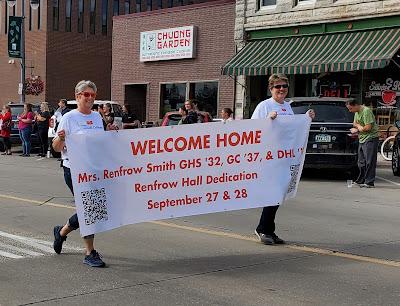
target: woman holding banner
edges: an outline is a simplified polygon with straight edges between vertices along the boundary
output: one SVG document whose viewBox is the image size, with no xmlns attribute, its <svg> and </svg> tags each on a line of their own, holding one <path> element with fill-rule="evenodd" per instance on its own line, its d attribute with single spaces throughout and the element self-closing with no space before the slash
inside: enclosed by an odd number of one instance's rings
<svg viewBox="0 0 400 306">
<path fill-rule="evenodd" d="M 272 95 L 272 97 L 259 103 L 253 113 L 251 119 L 260 119 L 269 118 L 273 120 L 278 116 L 287 115 L 294 115 L 289 102 L 284 100 L 288 93 L 289 84 L 288 83 L 288 78 L 283 74 L 272 74 L 269 78 L 269 83 L 268 85 Z M 280 203 L 277 203 L 277 205 L 264 207 L 260 219 L 259 223 L 255 231 L 256 235 L 261 242 L 268 245 L 277 244 L 285 244 L 284 240 L 278 237 L 275 233 L 275 219 L 276 213 L 279 207 Z M 316 116 L 313 110 L 307 112 L 312 119 Z"/>
<path fill-rule="evenodd" d="M 62 153 L 62 164 L 64 172 L 64 178 L 65 182 L 73 194 L 73 188 L 67 149 L 65 145 L 65 138 L 72 134 L 94 133 L 104 129 L 101 115 L 97 112 L 92 111 L 93 106 L 97 91 L 96 85 L 90 81 L 80 81 L 75 88 L 75 96 L 77 103 L 77 109 L 71 111 L 65 114 L 61 120 L 57 131 L 57 135 L 54 139 L 52 145 L 55 151 Z M 69 233 L 79 228 L 79 223 L 77 214 L 73 214 L 64 226 L 55 226 L 53 231 L 54 235 L 54 240 L 53 247 L 57 255 L 61 253 L 63 243 L 66 239 Z M 94 235 L 84 236 L 84 242 L 86 253 L 83 263 L 93 267 L 104 267 L 105 265 L 99 254 L 94 248 Z M 107 129 L 115 129 L 113 125 L 108 125 Z"/>
</svg>

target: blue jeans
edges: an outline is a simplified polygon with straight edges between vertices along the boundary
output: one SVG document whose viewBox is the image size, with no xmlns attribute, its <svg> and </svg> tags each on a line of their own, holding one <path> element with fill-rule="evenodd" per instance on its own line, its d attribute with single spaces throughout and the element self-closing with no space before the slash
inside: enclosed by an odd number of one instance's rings
<svg viewBox="0 0 400 306">
<path fill-rule="evenodd" d="M 22 148 L 23 154 L 30 154 L 31 148 L 31 139 L 32 127 L 30 126 L 26 127 L 26 128 L 19 130 L 19 135 L 22 142 Z"/>
</svg>

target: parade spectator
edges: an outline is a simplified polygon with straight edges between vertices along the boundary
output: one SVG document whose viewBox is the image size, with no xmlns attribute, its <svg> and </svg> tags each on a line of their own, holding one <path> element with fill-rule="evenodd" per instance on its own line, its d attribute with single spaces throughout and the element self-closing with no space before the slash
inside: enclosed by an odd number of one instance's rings
<svg viewBox="0 0 400 306">
<path fill-rule="evenodd" d="M 192 100 L 187 100 L 186 102 L 185 100 L 184 106 L 187 112 L 187 114 L 183 121 L 181 122 L 184 124 L 191 124 L 198 123 L 198 115 L 194 104 Z"/>
<path fill-rule="evenodd" d="M 55 113 L 56 119 L 56 123 L 55 130 L 57 131 L 58 126 L 61 119 L 63 115 L 64 115 L 71 110 L 68 108 L 67 107 L 67 100 L 65 99 L 60 99 L 58 103 L 59 108 L 57 109 Z"/>
<path fill-rule="evenodd" d="M 101 116 L 103 124 L 104 129 L 108 128 L 107 127 L 107 125 L 106 118 L 104 116 L 104 106 L 103 104 L 99 104 L 97 107 L 97 111 Z"/>
<path fill-rule="evenodd" d="M 41 147 L 41 151 L 38 155 L 38 156 L 45 157 L 48 149 L 48 134 L 50 114 L 48 104 L 49 103 L 43 102 L 40 105 L 40 110 L 36 113 L 35 120 L 37 127 L 38 131 L 38 135 Z"/>
<path fill-rule="evenodd" d="M 186 117 L 188 114 L 188 113 L 185 107 L 180 107 L 178 111 L 181 116 L 181 118 L 178 122 L 178 125 L 184 124 L 184 121 Z"/>
<path fill-rule="evenodd" d="M 141 126 L 141 122 L 138 120 L 137 119 L 136 115 L 131 112 L 131 110 L 130 105 L 126 104 L 121 108 L 123 109 L 122 120 L 123 125 L 123 129 L 131 129 L 140 128 Z"/>
<path fill-rule="evenodd" d="M 233 112 L 230 108 L 223 108 L 221 111 L 221 117 L 223 121 L 224 122 L 228 121 L 232 121 L 234 120 L 231 116 Z"/>
<path fill-rule="evenodd" d="M 32 105 L 28 103 L 25 103 L 23 112 L 17 117 L 18 121 L 18 123 L 19 135 L 22 142 L 22 153 L 20 156 L 28 157 L 30 156 L 31 146 L 31 141 L 32 125 L 34 121 L 34 115 L 32 111 Z"/>
<path fill-rule="evenodd" d="M 96 85 L 90 81 L 80 81 L 75 88 L 75 96 L 77 103 L 77 109 L 71 111 L 62 117 L 57 135 L 52 144 L 55 151 L 62 153 L 62 164 L 64 172 L 64 179 L 66 184 L 73 194 L 73 188 L 68 155 L 68 151 L 65 145 L 65 140 L 69 135 L 77 133 L 82 134 L 96 133 L 100 130 L 104 130 L 101 115 L 97 112 L 92 111 L 93 106 L 97 91 Z M 73 214 L 64 226 L 55 226 L 53 230 L 54 236 L 53 248 L 57 254 L 61 253 L 63 243 L 66 239 L 69 233 L 79 228 L 79 222 L 77 214 Z M 86 253 L 83 263 L 93 267 L 104 267 L 105 264 L 98 252 L 94 248 L 94 235 L 90 235 L 83 237 Z M 107 129 L 114 129 L 113 125 L 109 125 Z"/>
<path fill-rule="evenodd" d="M 0 120 L 2 120 L 1 129 L 1 135 L 5 150 L 5 152 L 1 154 L 3 155 L 11 155 L 11 144 L 10 137 L 12 124 L 12 120 L 11 107 L 7 105 L 4 105 L 0 114 Z"/>
<path fill-rule="evenodd" d="M 282 74 L 274 74 L 269 77 L 269 84 L 268 84 L 272 97 L 259 103 L 253 113 L 251 119 L 262 119 L 269 118 L 273 120 L 277 118 L 277 116 L 288 115 L 294 115 L 289 102 L 285 101 L 288 91 L 289 84 L 286 76 Z M 277 205 L 264 207 L 260 219 L 259 223 L 255 231 L 256 235 L 261 242 L 268 245 L 277 244 L 285 244 L 284 240 L 278 237 L 275 233 L 275 221 L 276 213 L 281 203 L 277 203 Z M 314 110 L 309 110 L 308 115 L 313 119 L 315 116 Z"/>
<path fill-rule="evenodd" d="M 358 133 L 359 142 L 358 153 L 358 161 L 359 175 L 355 182 L 357 184 L 361 187 L 371 188 L 375 187 L 374 183 L 375 181 L 377 160 L 378 142 L 378 131 L 379 129 L 376 123 L 374 115 L 371 109 L 357 101 L 353 100 L 347 102 L 346 105 L 349 111 L 355 114 L 354 117 L 353 128 L 350 129 L 351 133 L 354 134 Z"/>
<path fill-rule="evenodd" d="M 112 108 L 110 103 L 105 103 L 103 107 L 103 117 L 106 124 L 106 126 L 111 125 L 114 123 L 114 113 L 112 113 Z"/>
</svg>

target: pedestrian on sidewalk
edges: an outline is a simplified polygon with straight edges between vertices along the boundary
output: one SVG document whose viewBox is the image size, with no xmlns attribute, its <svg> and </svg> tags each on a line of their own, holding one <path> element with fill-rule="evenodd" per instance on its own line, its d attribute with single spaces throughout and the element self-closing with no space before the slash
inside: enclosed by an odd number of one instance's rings
<svg viewBox="0 0 400 306">
<path fill-rule="evenodd" d="M 269 84 L 268 84 L 272 97 L 259 103 L 253 113 L 251 119 L 263 119 L 268 118 L 272 120 L 276 119 L 277 116 L 290 115 L 295 115 L 288 101 L 285 101 L 288 91 L 289 86 L 288 79 L 284 74 L 272 74 L 269 78 Z M 277 205 L 264 207 L 260 219 L 259 223 L 255 231 L 256 235 L 261 242 L 267 245 L 278 244 L 285 244 L 284 240 L 278 237 L 275 233 L 275 221 L 276 213 L 281 203 L 277 203 Z M 315 116 L 315 112 L 311 109 L 307 113 L 313 120 Z"/>
<path fill-rule="evenodd" d="M 371 188 L 375 188 L 374 181 L 375 183 L 379 134 L 379 129 L 372 110 L 354 99 L 346 103 L 348 110 L 354 114 L 353 128 L 350 129 L 351 133 L 354 134 L 358 133 L 359 142 L 358 153 L 358 161 L 359 175 L 355 182 L 357 184 L 361 187 Z"/>
<path fill-rule="evenodd" d="M 1 135 L 5 150 L 2 154 L 3 155 L 11 155 L 11 143 L 10 138 L 11 134 L 12 120 L 11 107 L 7 105 L 4 105 L 1 113 L 0 114 L 0 118 L 2 121 L 1 127 L 1 131 L 0 135 Z"/>
<path fill-rule="evenodd" d="M 64 172 L 64 179 L 66 184 L 73 194 L 73 188 L 68 155 L 68 151 L 65 144 L 65 139 L 72 134 L 88 134 L 97 132 L 104 129 L 101 115 L 97 112 L 92 111 L 93 106 L 97 91 L 96 85 L 91 81 L 80 81 L 75 88 L 75 98 L 77 102 L 77 109 L 71 111 L 67 113 L 62 117 L 58 128 L 57 135 L 54 139 L 52 144 L 55 151 L 62 153 L 62 164 Z M 77 214 L 73 214 L 64 226 L 55 226 L 53 230 L 54 234 L 54 249 L 57 254 L 61 253 L 63 243 L 66 239 L 69 233 L 79 228 L 79 222 Z M 94 248 L 94 235 L 90 235 L 83 238 L 86 254 L 83 263 L 93 267 L 104 267 L 105 264 L 98 252 Z M 114 129 L 110 124 L 109 129 Z"/>
<path fill-rule="evenodd" d="M 50 115 L 48 104 L 47 102 L 42 102 L 40 105 L 40 110 L 36 113 L 35 120 L 37 127 L 37 132 L 40 142 L 41 148 L 41 152 L 37 155 L 41 157 L 46 157 L 46 155 L 48 148 L 49 144 L 48 143 L 48 135 Z"/>
<path fill-rule="evenodd" d="M 22 144 L 22 153 L 20 156 L 26 157 L 30 157 L 31 145 L 31 137 L 33 126 L 34 119 L 34 115 L 32 111 L 32 104 L 28 103 L 25 103 L 24 106 L 23 111 L 17 118 L 18 120 L 18 124 L 19 134 Z"/>
</svg>

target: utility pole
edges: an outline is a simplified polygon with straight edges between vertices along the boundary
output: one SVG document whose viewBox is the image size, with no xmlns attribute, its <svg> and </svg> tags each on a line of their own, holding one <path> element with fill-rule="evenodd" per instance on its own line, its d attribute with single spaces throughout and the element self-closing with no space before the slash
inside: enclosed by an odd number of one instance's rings
<svg viewBox="0 0 400 306">
<path fill-rule="evenodd" d="M 20 67 L 21 65 L 20 78 L 19 90 L 20 98 L 20 103 L 25 103 L 25 92 L 24 88 L 25 80 L 25 72 L 26 68 L 25 59 L 25 0 L 21 0 L 21 18 L 20 43 Z M 39 6 L 39 0 L 28 0 L 30 1 L 30 5 L 33 10 L 36 10 Z M 16 4 L 17 0 L 6 0 L 9 7 L 14 7 Z"/>
</svg>

